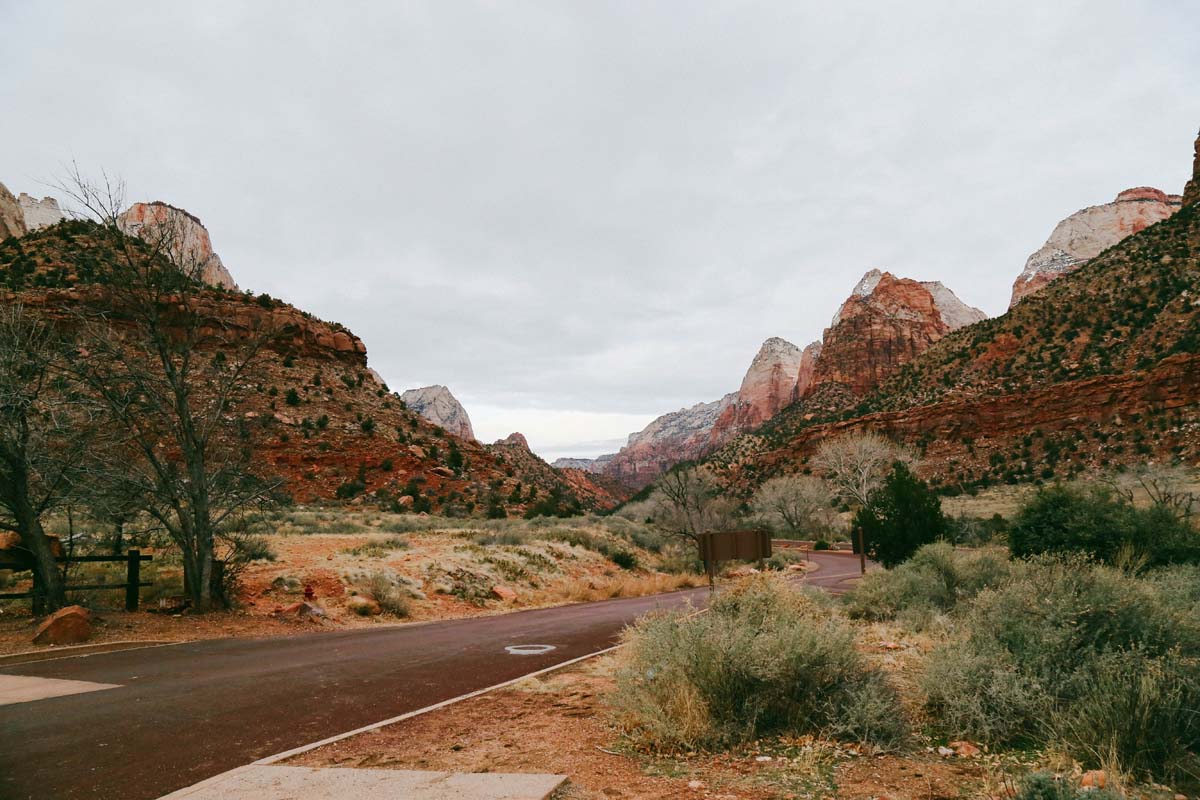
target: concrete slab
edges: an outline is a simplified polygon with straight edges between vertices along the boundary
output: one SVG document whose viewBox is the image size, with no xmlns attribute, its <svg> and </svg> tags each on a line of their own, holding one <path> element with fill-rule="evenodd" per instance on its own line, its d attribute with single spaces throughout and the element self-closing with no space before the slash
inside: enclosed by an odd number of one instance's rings
<svg viewBox="0 0 1200 800">
<path fill-rule="evenodd" d="M 97 691 L 119 687 L 119 685 L 38 677 L 0 674 L 0 706 L 11 704 L 35 701 L 55 697 Z"/>
<path fill-rule="evenodd" d="M 164 796 L 161 800 L 345 800 L 372 797 L 405 800 L 544 800 L 566 781 L 566 776 L 545 774 L 485 773 L 477 774 L 381 769 L 323 768 L 251 765 L 239 768 Z"/>
</svg>

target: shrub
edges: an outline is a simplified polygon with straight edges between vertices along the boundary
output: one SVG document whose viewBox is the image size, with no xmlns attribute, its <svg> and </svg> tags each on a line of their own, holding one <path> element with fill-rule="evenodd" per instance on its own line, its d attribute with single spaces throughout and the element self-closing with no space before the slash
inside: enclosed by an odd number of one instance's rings
<svg viewBox="0 0 1200 800">
<path fill-rule="evenodd" d="M 1200 722 L 1193 712 L 1200 704 L 1200 627 L 1186 598 L 1163 589 L 1181 582 L 1167 578 L 1147 580 L 1075 557 L 1030 562 L 1004 587 L 981 592 L 971 604 L 965 618 L 966 636 L 931 653 L 922 682 L 931 716 L 946 733 L 1001 744 L 1053 744 L 1093 767 L 1112 760 L 1140 776 L 1172 781 L 1200 773 Z"/>
<path fill-rule="evenodd" d="M 1058 778 L 1048 773 L 1032 773 L 1021 780 L 1015 800 L 1119 800 L 1120 796 L 1106 790 L 1089 788 L 1085 789 L 1078 787 L 1068 778 Z"/>
<path fill-rule="evenodd" d="M 636 554 L 625 550 L 615 550 L 607 556 L 614 564 L 623 569 L 630 570 L 636 569 L 639 563 Z"/>
<path fill-rule="evenodd" d="M 905 733 L 898 697 L 881 672 L 869 665 L 855 649 L 852 631 L 781 580 L 763 576 L 717 597 L 707 614 L 690 617 L 677 613 L 646 616 L 623 635 L 628 647 L 609 701 L 616 721 L 626 736 L 638 743 L 665 749 L 728 746 L 768 735 L 813 733 L 888 746 L 896 744 Z"/>
<path fill-rule="evenodd" d="M 368 572 L 352 572 L 347 575 L 348 580 L 358 592 L 368 595 L 378 603 L 384 612 L 399 617 L 407 617 L 411 615 L 412 599 L 425 597 L 414 581 L 399 575 L 388 569 L 379 569 Z"/>
<path fill-rule="evenodd" d="M 1019 567 L 993 552 L 957 552 L 949 543 L 939 542 L 922 547 L 906 562 L 892 569 L 868 572 L 847 594 L 848 613 L 853 617 L 874 620 L 890 620 L 905 612 L 927 613 L 952 611 L 959 603 L 974 597 L 985 588 L 996 586 L 1009 579 Z"/>
<path fill-rule="evenodd" d="M 297 406 L 300 404 L 301 400 L 300 396 L 295 388 L 289 388 L 285 395 L 285 402 L 290 406 Z"/>
<path fill-rule="evenodd" d="M 1200 561 L 1200 535 L 1186 522 L 1161 505 L 1139 508 L 1105 487 L 1080 488 L 1060 485 L 1041 488 L 1021 509 L 1008 536 L 1013 555 L 1023 556 L 1047 553 L 1082 552 L 1111 564 L 1124 551 L 1134 550 L 1144 555 L 1148 564 L 1155 565 Z"/>
<path fill-rule="evenodd" d="M 911 556 L 921 545 L 947 537 L 948 525 L 937 495 L 902 462 L 896 462 L 882 487 L 872 494 L 868 503 L 856 513 L 854 525 L 863 531 L 867 553 L 885 566 L 894 566 Z"/>
</svg>

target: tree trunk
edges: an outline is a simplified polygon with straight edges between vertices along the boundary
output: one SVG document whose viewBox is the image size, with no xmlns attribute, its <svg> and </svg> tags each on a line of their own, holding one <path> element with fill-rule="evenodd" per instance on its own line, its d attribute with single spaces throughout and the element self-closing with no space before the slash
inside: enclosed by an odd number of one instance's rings
<svg viewBox="0 0 1200 800">
<path fill-rule="evenodd" d="M 35 598 L 35 610 L 46 612 L 56 611 L 66 605 L 65 585 L 53 552 L 51 541 L 46 535 L 40 521 L 30 508 L 21 513 L 22 518 L 19 522 L 22 545 L 32 553 L 40 596 Z"/>
</svg>

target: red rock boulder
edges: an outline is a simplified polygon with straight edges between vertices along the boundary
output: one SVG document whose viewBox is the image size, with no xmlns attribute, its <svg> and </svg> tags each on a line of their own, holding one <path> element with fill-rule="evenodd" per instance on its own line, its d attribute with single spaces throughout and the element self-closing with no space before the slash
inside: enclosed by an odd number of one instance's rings
<svg viewBox="0 0 1200 800">
<path fill-rule="evenodd" d="M 32 642 L 39 645 L 61 645 L 82 643 L 89 639 L 92 632 L 91 613 L 81 606 L 75 605 L 63 608 L 49 616 L 37 627 Z"/>
</svg>

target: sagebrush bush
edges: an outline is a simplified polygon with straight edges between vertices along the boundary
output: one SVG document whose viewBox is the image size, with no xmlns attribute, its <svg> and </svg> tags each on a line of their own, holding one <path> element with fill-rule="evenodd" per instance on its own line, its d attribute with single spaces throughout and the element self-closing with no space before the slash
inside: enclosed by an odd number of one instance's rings
<svg viewBox="0 0 1200 800">
<path fill-rule="evenodd" d="M 1093 767 L 1114 761 L 1137 776 L 1172 781 L 1200 774 L 1200 719 L 1200 624 L 1177 579 L 1161 574 L 1145 579 L 1077 557 L 1030 561 L 1006 585 L 981 592 L 962 613 L 963 636 L 931 652 L 922 681 L 929 715 L 946 735 L 968 737 L 996 744 L 1054 745 Z"/>
<path fill-rule="evenodd" d="M 1021 568 L 999 553 L 986 551 L 978 552 L 956 551 L 949 543 L 939 542 L 923 546 L 907 561 L 892 569 L 871 571 L 861 579 L 845 597 L 848 612 L 852 617 L 873 620 L 891 620 L 907 612 L 910 619 L 929 612 L 947 612 L 953 610 L 959 603 L 972 598 L 985 588 L 1000 585 Z"/>
<path fill-rule="evenodd" d="M 853 631 L 818 605 L 777 577 L 762 576 L 718 597 L 705 614 L 690 617 L 677 613 L 645 617 L 624 634 L 627 649 L 609 701 L 616 721 L 627 738 L 661 749 L 723 747 L 767 735 L 813 733 L 892 747 L 904 736 L 905 726 L 897 694 L 879 670 L 868 664 L 855 648 Z"/>
</svg>

